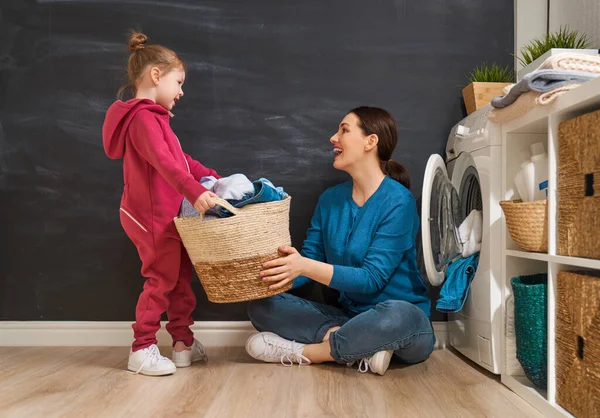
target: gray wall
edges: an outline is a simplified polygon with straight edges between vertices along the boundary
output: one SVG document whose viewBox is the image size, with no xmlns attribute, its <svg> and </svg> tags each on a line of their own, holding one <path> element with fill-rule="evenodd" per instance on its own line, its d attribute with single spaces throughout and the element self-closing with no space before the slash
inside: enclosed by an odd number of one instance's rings
<svg viewBox="0 0 600 418">
<path fill-rule="evenodd" d="M 591 48 L 600 48 L 600 0 L 514 0 L 515 20 L 514 26 L 515 34 L 514 39 L 515 55 L 519 55 L 521 47 L 527 44 L 533 39 L 543 37 L 548 31 L 553 32 L 557 31 L 562 27 L 567 26 L 572 30 L 576 30 L 587 34 L 592 43 Z M 515 56 L 514 64 L 516 69 L 523 68 Z"/>
<path fill-rule="evenodd" d="M 135 303 L 143 284 L 137 253 L 119 226 L 118 209 L 122 185 L 121 163 L 106 159 L 101 144 L 101 128 L 105 113 L 124 77 L 126 32 L 131 26 L 143 29 L 153 41 L 176 49 L 189 66 L 184 98 L 179 104 L 172 125 L 187 152 L 224 174 L 242 171 L 251 177 L 266 176 L 292 194 L 291 231 L 294 244 L 300 247 L 319 195 L 327 187 L 345 180 L 347 175 L 332 169 L 329 138 L 349 108 L 364 104 L 386 107 L 400 123 L 400 142 L 393 158 L 408 166 L 413 178 L 413 193 L 419 199 L 425 163 L 431 153 L 442 153 L 450 128 L 465 115 L 460 93 L 468 71 L 485 60 L 510 64 L 513 47 L 513 5 L 511 0 L 485 1 L 471 0 L 373 1 L 355 0 L 284 2 L 277 0 L 247 1 L 15 1 L 0 2 L 0 255 L 0 320 L 133 320 Z M 199 303 L 194 315 L 197 320 L 246 320 L 245 304 L 219 305 L 208 303 L 198 281 L 193 282 Z M 320 288 L 312 288 L 311 297 L 322 298 Z M 434 320 L 445 318 L 434 312 Z"/>
<path fill-rule="evenodd" d="M 561 26 L 567 26 L 571 29 L 586 33 L 590 38 L 593 44 L 591 48 L 600 48 L 600 0 L 551 0 L 549 11 L 549 27 L 551 32 L 559 30 Z"/>
</svg>

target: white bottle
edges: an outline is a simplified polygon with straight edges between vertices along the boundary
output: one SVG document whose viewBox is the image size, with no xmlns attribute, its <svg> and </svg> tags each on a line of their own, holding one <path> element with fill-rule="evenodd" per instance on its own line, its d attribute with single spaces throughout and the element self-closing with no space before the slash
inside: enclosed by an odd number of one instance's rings
<svg viewBox="0 0 600 418">
<path fill-rule="evenodd" d="M 524 149 L 520 151 L 521 160 L 522 160 L 519 171 L 516 176 L 514 180 L 515 186 L 520 197 L 522 201 L 526 202 L 532 200 L 532 194 L 525 179 L 528 166 L 531 166 L 529 170 L 533 172 L 533 166 L 530 160 L 530 153 L 528 149 Z"/>
<path fill-rule="evenodd" d="M 532 180 L 533 188 L 533 200 L 542 200 L 547 199 L 548 183 L 548 157 L 542 142 L 531 144 L 531 161 L 534 167 Z"/>
</svg>

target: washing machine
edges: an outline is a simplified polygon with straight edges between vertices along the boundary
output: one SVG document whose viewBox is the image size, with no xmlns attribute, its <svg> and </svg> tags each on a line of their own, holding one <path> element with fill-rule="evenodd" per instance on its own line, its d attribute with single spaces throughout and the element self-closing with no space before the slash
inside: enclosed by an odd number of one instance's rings
<svg viewBox="0 0 600 418">
<path fill-rule="evenodd" d="M 461 256 L 462 248 L 458 234 L 458 227 L 473 209 L 481 210 L 483 215 L 482 243 L 478 268 L 471 284 L 469 295 L 461 311 L 448 315 L 449 343 L 468 358 L 493 373 L 499 374 L 502 366 L 501 343 L 502 312 L 501 295 L 501 210 L 499 203 L 501 196 L 501 127 L 488 121 L 487 114 L 491 108 L 489 105 L 471 114 L 452 128 L 445 151 L 445 158 L 437 154 L 429 156 L 423 184 L 421 217 L 423 256 L 427 278 L 432 286 L 443 286 L 448 265 Z"/>
</svg>

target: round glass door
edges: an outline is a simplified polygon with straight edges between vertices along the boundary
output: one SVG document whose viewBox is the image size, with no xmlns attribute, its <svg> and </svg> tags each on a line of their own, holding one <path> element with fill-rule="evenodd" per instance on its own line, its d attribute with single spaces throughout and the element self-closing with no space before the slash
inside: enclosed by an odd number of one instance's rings
<svg viewBox="0 0 600 418">
<path fill-rule="evenodd" d="M 462 254 L 462 247 L 458 234 L 458 227 L 461 221 L 461 208 L 458 194 L 448 176 L 445 164 L 441 156 L 436 154 L 430 157 L 426 167 L 423 185 L 421 217 L 424 261 L 428 278 L 431 284 L 435 286 L 441 285 L 445 279 L 445 271 L 449 263 Z"/>
</svg>

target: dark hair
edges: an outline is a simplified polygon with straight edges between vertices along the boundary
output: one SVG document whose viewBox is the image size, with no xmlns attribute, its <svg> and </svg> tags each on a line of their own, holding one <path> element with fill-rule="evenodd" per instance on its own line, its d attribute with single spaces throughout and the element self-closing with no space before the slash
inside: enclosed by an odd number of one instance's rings
<svg viewBox="0 0 600 418">
<path fill-rule="evenodd" d="M 159 67 L 161 71 L 168 72 L 176 68 L 186 69 L 185 65 L 175 52 L 170 49 L 160 45 L 147 45 L 148 37 L 142 33 L 131 29 L 129 38 L 128 49 L 131 53 L 128 61 L 128 65 L 127 69 L 128 73 L 129 83 L 121 87 L 117 95 L 118 99 L 122 98 L 124 92 L 129 89 L 135 94 L 139 80 L 143 74 L 144 70 L 150 65 Z"/>
<path fill-rule="evenodd" d="M 382 171 L 391 178 L 399 182 L 410 190 L 410 177 L 407 169 L 401 164 L 392 160 L 392 155 L 398 141 L 398 132 L 396 123 L 388 111 L 380 108 L 364 106 L 361 106 L 349 111 L 358 117 L 359 121 L 358 125 L 365 135 L 376 134 L 379 139 L 377 149 L 379 159 L 382 165 Z"/>
</svg>

